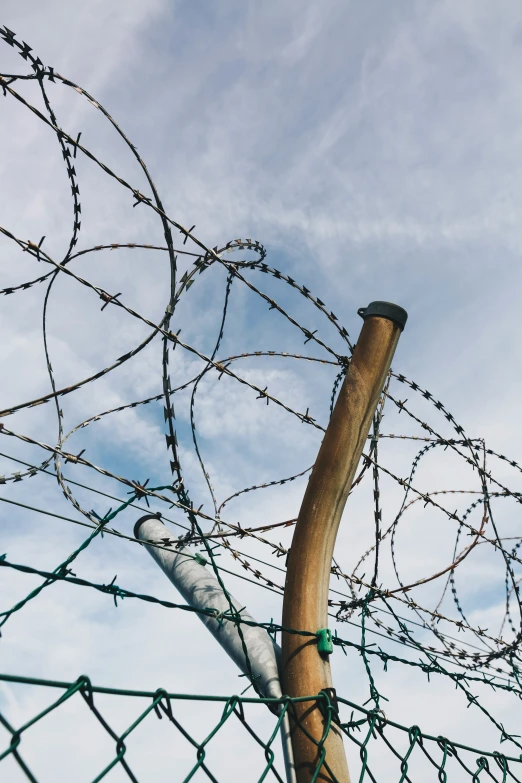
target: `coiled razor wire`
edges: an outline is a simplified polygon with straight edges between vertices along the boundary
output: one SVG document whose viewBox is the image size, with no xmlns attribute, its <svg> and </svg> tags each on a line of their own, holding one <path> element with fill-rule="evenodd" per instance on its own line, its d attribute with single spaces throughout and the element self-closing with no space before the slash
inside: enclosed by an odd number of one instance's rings
<svg viewBox="0 0 522 783">
<path fill-rule="evenodd" d="M 194 405 L 202 379 L 225 377 L 247 389 L 252 398 L 276 407 L 308 426 L 323 432 L 325 427 L 306 409 L 301 411 L 250 380 L 240 367 L 245 358 L 269 357 L 328 366 L 337 372 L 329 403 L 332 411 L 338 389 L 349 366 L 353 345 L 347 330 L 326 304 L 305 286 L 268 264 L 266 249 L 256 240 L 239 238 L 211 248 L 165 212 L 160 196 L 139 153 L 107 111 L 90 93 L 45 65 L 13 31 L 3 27 L 0 39 L 22 57 L 25 71 L 0 75 L 4 117 L 12 100 L 31 112 L 56 135 L 71 188 L 72 226 L 66 254 L 54 259 L 45 249 L 45 238 L 24 240 L 2 225 L 0 231 L 13 248 L 42 263 L 46 273 L 0 291 L 5 297 L 44 284 L 43 319 L 44 350 L 52 392 L 0 410 L 1 456 L 19 463 L 20 469 L 0 477 L 0 484 L 23 481 L 39 474 L 53 476 L 80 520 L 0 496 L 0 501 L 90 528 L 86 540 L 52 571 L 10 561 L 6 554 L 0 556 L 0 568 L 40 577 L 39 585 L 11 607 L 0 611 L 0 627 L 55 582 L 97 590 L 117 601 L 135 599 L 182 612 L 198 610 L 151 595 L 137 593 L 115 583 L 95 583 L 77 575 L 70 567 L 96 538 L 108 535 L 137 543 L 112 525 L 117 516 L 152 499 L 163 507 L 162 519 L 184 530 L 154 545 L 178 549 L 189 543 L 200 543 L 226 595 L 225 574 L 238 574 L 218 565 L 215 549 L 225 549 L 243 569 L 245 579 L 281 595 L 284 589 L 286 547 L 272 537 L 281 529 L 294 526 L 295 518 L 247 528 L 228 517 L 228 504 L 244 494 L 286 484 L 309 474 L 309 464 L 294 474 L 246 487 L 219 501 L 201 452 Z M 368 708 L 322 692 L 300 700 L 317 701 L 325 714 L 324 735 L 318 745 L 318 758 L 333 720 L 343 729 L 351 762 L 356 753 L 358 780 L 384 780 L 376 768 L 386 760 L 386 780 L 522 780 L 520 737 L 505 728 L 480 699 L 481 688 L 522 697 L 520 645 L 522 629 L 520 593 L 522 536 L 505 536 L 492 508 L 502 498 L 522 503 L 522 495 L 497 478 L 490 467 L 498 461 L 520 473 L 519 463 L 491 449 L 482 438 L 469 438 L 442 402 L 418 384 L 393 371 L 389 375 L 352 493 L 365 484 L 372 483 L 374 540 L 350 572 L 334 559 L 329 607 L 336 620 L 358 626 L 360 642 L 334 636 L 335 647 L 363 658 L 372 702 Z M 139 724 L 162 718 L 192 748 L 193 762 L 176 779 L 189 780 L 198 772 L 216 781 L 208 751 L 218 741 L 224 726 L 236 720 L 259 747 L 258 781 L 268 776 L 283 779 L 276 768 L 273 744 L 283 717 L 299 699 L 284 697 L 270 737 L 261 737 L 247 720 L 246 707 L 262 710 L 276 702 L 259 696 L 212 696 L 100 688 L 83 675 L 73 683 L 2 674 L 0 682 L 58 691 L 58 698 L 49 697 L 49 705 L 23 725 L 14 726 L 2 711 L 0 721 L 9 738 L 0 758 L 14 760 L 30 782 L 40 778 L 23 757 L 33 727 L 64 704 L 80 699 L 114 743 L 114 756 L 93 780 L 100 781 L 117 765 L 133 781 L 138 780 L 126 752 Z M 48 348 L 48 309 L 53 284 L 63 274 L 103 301 L 102 308 L 118 308 L 149 328 L 147 337 L 103 369 L 66 387 L 57 386 Z M 472 709 L 481 711 L 511 753 L 488 752 L 393 721 L 385 715 L 372 667 L 378 661 L 386 667 L 391 662 L 450 680 Z M 127 409 L 159 403 L 163 406 L 169 477 L 159 487 L 121 475 L 68 450 L 67 441 L 81 429 Z M 129 193 L 129 206 L 147 209 L 161 225 L 166 244 L 113 243 L 77 250 L 81 229 L 81 202 L 75 159 L 83 155 Z M 163 318 L 157 323 L 128 305 L 120 292 L 105 290 L 77 272 L 77 260 L 96 252 L 136 248 L 167 254 L 170 267 L 170 288 Z M 155 340 L 162 340 L 162 393 L 101 412 L 65 431 L 61 398 L 93 383 L 134 358 Z M 127 181 L 61 127 L 50 102 L 49 89 L 54 82 L 73 89 L 99 111 L 132 153 L 150 188 L 149 196 Z M 221 347 L 227 326 L 232 286 L 241 285 L 289 323 L 320 356 L 269 350 L 221 356 Z M 398 532 L 407 513 L 422 504 L 453 524 L 453 556 L 445 566 L 412 581 L 401 574 Z M 505 584 L 505 611 L 498 633 L 473 624 L 458 593 L 459 566 L 486 547 L 501 557 Z M 212 350 L 207 355 L 181 338 L 177 311 L 197 278 L 212 268 L 223 268 L 226 278 L 222 314 Z M 214 508 L 208 513 L 195 506 L 183 469 L 174 405 L 175 396 L 190 390 L 189 420 L 192 444 Z M 474 473 L 475 488 L 422 490 L 415 485 L 416 475 L 426 455 L 448 451 Z M 267 277 L 301 295 L 335 331 L 342 353 L 335 349 L 259 287 Z M 50 445 L 9 427 L 9 415 L 51 402 L 55 405 L 57 440 Z M 221 712 L 208 736 L 195 737 L 183 724 L 183 705 L 187 700 L 217 704 Z M 420 443 L 408 475 L 399 477 L 381 458 L 379 444 L 388 438 Z M 115 731 L 101 713 L 100 696 L 138 699 L 142 705 L 124 733 Z M 126 500 L 64 476 L 63 463 L 80 466 L 113 480 L 127 495 Z M 172 381 L 168 363 L 175 350 L 198 358 L 203 368 L 181 386 Z M 403 493 L 398 512 L 383 526 L 382 477 Z M 79 502 L 76 488 L 86 489 L 119 504 L 102 517 Z M 240 628 L 244 622 L 261 626 L 274 636 L 282 631 L 314 636 L 270 622 L 246 621 L 230 602 L 229 618 Z M 38 448 L 43 454 L 38 465 L 6 453 L 14 440 Z M 382 431 L 385 406 L 400 413 L 406 432 L 399 434 Z M 434 583 L 440 587 L 438 600 L 428 606 L 416 601 L 417 588 Z M 424 420 L 400 390 L 433 406 L 433 423 Z M 29 102 L 17 88 L 28 81 L 35 82 L 42 96 L 41 108 Z M 449 495 L 469 495 L 469 508 L 459 513 L 446 503 Z M 381 565 L 387 546 L 396 580 L 387 584 Z M 265 547 L 267 560 L 242 551 L 248 540 Z M 383 636 L 403 646 L 404 656 L 391 654 L 382 645 Z M 190 258 L 191 267 L 179 278 L 178 256 Z M 420 627 L 432 643 L 419 642 L 413 632 Z M 175 249 L 174 236 L 180 234 L 182 247 Z M 441 422 L 452 429 L 451 437 L 445 436 Z M 366 641 L 369 633 L 378 643 Z M 314 781 L 322 769 L 319 761 Z M 170 519 L 171 509 L 180 517 Z"/>
</svg>

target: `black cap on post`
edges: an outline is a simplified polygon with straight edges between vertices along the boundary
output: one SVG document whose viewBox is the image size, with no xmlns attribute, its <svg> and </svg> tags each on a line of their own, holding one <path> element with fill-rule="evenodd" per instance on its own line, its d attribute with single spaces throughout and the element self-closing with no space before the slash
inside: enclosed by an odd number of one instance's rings
<svg viewBox="0 0 522 783">
<path fill-rule="evenodd" d="M 365 308 L 359 308 L 358 313 L 364 320 L 368 317 L 373 316 L 387 318 L 395 323 L 403 330 L 407 320 L 408 316 L 407 312 L 401 307 L 392 303 L 384 301 L 373 301 Z"/>
</svg>

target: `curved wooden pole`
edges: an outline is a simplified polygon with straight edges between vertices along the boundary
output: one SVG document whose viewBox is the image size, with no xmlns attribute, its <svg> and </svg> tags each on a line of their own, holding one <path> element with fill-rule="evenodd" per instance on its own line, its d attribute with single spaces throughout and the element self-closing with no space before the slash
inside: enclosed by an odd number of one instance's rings
<svg viewBox="0 0 522 783">
<path fill-rule="evenodd" d="M 359 312 L 365 320 L 343 384 L 307 486 L 296 526 L 288 559 L 283 608 L 283 626 L 315 633 L 328 625 L 328 593 L 333 553 L 339 523 L 369 431 L 398 340 L 408 315 L 401 307 L 383 302 L 375 302 Z M 314 695 L 326 688 L 333 688 L 328 656 L 318 652 L 317 639 L 283 632 L 282 639 L 282 671 L 283 693 L 293 697 Z M 303 702 L 295 705 L 298 722 L 292 724 L 292 741 L 298 783 L 308 783 L 312 778 L 320 760 L 318 745 L 323 735 L 325 720 L 316 702 Z M 349 775 L 341 732 L 333 723 L 324 744 L 326 759 L 316 780 L 349 783 Z M 309 738 L 300 726 L 304 727 L 313 739 Z"/>
</svg>

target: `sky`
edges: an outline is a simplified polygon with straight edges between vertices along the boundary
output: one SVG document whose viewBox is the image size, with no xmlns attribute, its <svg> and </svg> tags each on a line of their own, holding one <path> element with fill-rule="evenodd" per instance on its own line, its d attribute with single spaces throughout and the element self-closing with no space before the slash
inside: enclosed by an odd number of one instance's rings
<svg viewBox="0 0 522 783">
<path fill-rule="evenodd" d="M 471 438 L 484 437 L 492 450 L 520 460 L 518 422 L 521 357 L 518 340 L 521 234 L 522 16 L 516 2 L 338 2 L 168 2 L 164 0 L 67 3 L 4 0 L 1 22 L 32 47 L 43 63 L 84 89 L 103 105 L 138 150 L 159 192 L 167 214 L 212 248 L 239 237 L 257 239 L 267 249 L 267 262 L 319 296 L 356 341 L 361 325 L 357 309 L 378 298 L 398 303 L 410 314 L 392 366 L 442 401 Z M 194 616 L 128 599 L 116 609 L 110 597 L 70 585 L 53 585 L 8 620 L 1 632 L 1 669 L 7 673 L 71 682 L 85 672 L 96 685 L 228 696 L 247 686 Z M 205 464 L 220 501 L 245 487 L 296 474 L 313 464 L 322 435 L 229 379 L 206 374 L 193 409 Z M 56 138 L 10 95 L 0 99 L 0 224 L 22 239 L 37 242 L 57 261 L 66 253 L 72 225 L 70 188 Z M 101 370 L 145 339 L 150 328 L 114 306 L 105 308 L 93 292 L 61 274 L 50 292 L 47 322 L 50 358 L 59 388 Z M 71 436 L 67 447 L 112 472 L 156 486 L 171 482 L 161 401 L 102 418 Z M 390 719 L 490 750 L 498 747 L 498 731 L 443 681 L 434 686 L 408 666 L 391 665 L 388 674 L 379 673 Z M 92 780 L 112 757 L 114 746 L 78 697 L 26 732 L 21 747 L 38 780 Z M 75 161 L 82 207 L 78 249 L 123 242 L 165 245 L 160 220 L 78 151 Z M 44 283 L 0 300 L 2 409 L 50 392 L 42 338 Z M 75 261 L 73 270 L 157 324 L 164 314 L 170 286 L 166 252 L 135 250 L 95 252 Z M 330 360 L 329 354 L 236 281 L 232 287 L 220 358 L 257 350 L 285 351 Z M 162 393 L 160 342 L 156 340 L 129 362 L 61 401 L 66 432 L 102 411 Z M 263 356 L 235 363 L 243 377 L 326 426 L 336 366 Z M 51 570 L 85 539 L 86 530 L 27 509 L 1 504 L 2 550 L 12 562 Z M 147 193 L 145 176 L 113 127 L 82 95 L 57 83 L 48 88 L 60 125 L 133 186 Z M 178 596 L 142 549 L 107 536 L 97 539 L 74 565 L 80 577 L 145 593 L 176 601 Z M 450 563 L 455 528 L 417 502 L 397 533 L 396 550 L 403 574 L 413 581 Z M 222 313 L 227 275 L 217 266 L 199 277 L 175 315 L 181 338 L 207 356 L 212 352 Z M 457 576 L 471 618 L 499 633 L 504 573 L 496 558 L 480 549 Z M 128 751 L 140 780 L 171 780 L 173 758 L 184 769 L 195 755 L 173 730 L 147 719 Z M 307 480 L 304 476 L 282 487 L 242 495 L 227 506 L 233 524 L 260 524 L 296 517 Z M 366 480 L 348 502 L 335 556 L 349 569 L 373 542 L 372 485 Z M 348 352 L 331 323 L 291 288 L 261 274 L 251 279 L 336 352 Z M 232 726 L 211 757 L 219 779 L 258 779 L 262 754 Z M 0 487 L 4 498 L 82 520 L 51 476 L 41 474 Z M 430 452 L 415 476 L 421 490 L 479 489 L 476 475 L 449 453 Z M 189 433 L 190 393 L 180 392 L 175 401 L 183 469 L 195 504 L 212 507 Z M 0 705 L 14 726 L 29 719 L 54 696 L 48 689 L 1 683 Z M 370 696 L 361 660 L 336 650 L 331 663 L 338 692 L 359 705 Z M 56 412 L 51 403 L 8 417 L 6 427 L 51 445 L 57 440 Z M 43 274 L 35 260 L 0 236 L 1 287 L 14 286 Z M 230 588 L 258 620 L 280 619 L 281 596 L 230 576 Z M 388 440 L 380 446 L 383 463 L 398 476 L 406 476 L 419 444 Z M 2 612 L 41 582 L 39 577 L 2 570 Z M 214 726 L 222 707 L 182 702 L 179 713 L 196 734 Z M 125 500 L 127 488 L 82 466 L 65 465 L 68 477 Z M 396 382 L 391 393 L 414 404 L 417 415 L 450 438 L 445 418 Z M 484 693 L 480 698 L 514 734 L 518 720 L 514 697 Z M 99 703 L 121 731 L 139 711 L 139 703 L 106 696 Z M 177 349 L 171 357 L 172 380 L 181 385 L 202 367 L 195 354 Z M 2 437 L 0 451 L 35 465 L 43 460 L 39 448 Z M 393 481 L 382 477 L 383 525 L 389 526 L 402 497 Z M 500 500 L 497 519 L 506 536 L 517 534 L 517 513 L 513 500 Z M 387 405 L 384 422 L 387 433 L 425 434 Z M 0 73 L 24 73 L 28 65 L 1 41 Z M 76 487 L 80 505 L 103 515 L 114 502 Z M 519 473 L 497 461 L 494 475 L 519 492 Z M 31 103 L 43 105 L 33 82 L 12 85 Z M 140 512 L 130 508 L 117 522 L 128 536 Z M 271 732 L 271 716 L 258 708 L 252 718 L 264 733 Z M 360 629 L 332 621 L 340 636 L 357 641 Z M 265 547 L 242 539 L 247 557 L 266 557 Z M 418 600 L 436 603 L 437 585 L 419 589 Z M 3 762 L 13 781 L 26 780 L 11 758 Z M 471 500 L 451 495 L 447 508 L 464 511 Z M 241 571 L 227 553 L 221 553 L 222 566 Z M 389 650 L 408 659 L 414 654 L 389 642 Z M 290 545 L 292 529 L 283 529 L 276 542 Z M 393 579 L 391 561 L 383 560 L 383 579 Z M 282 585 L 285 574 L 270 567 L 271 579 Z M 179 256 L 179 275 L 189 268 L 189 257 Z M 356 770 L 358 754 L 349 748 L 349 765 Z M 0 457 L 5 475 L 18 467 Z M 127 779 L 119 766 L 106 779 Z"/>
</svg>

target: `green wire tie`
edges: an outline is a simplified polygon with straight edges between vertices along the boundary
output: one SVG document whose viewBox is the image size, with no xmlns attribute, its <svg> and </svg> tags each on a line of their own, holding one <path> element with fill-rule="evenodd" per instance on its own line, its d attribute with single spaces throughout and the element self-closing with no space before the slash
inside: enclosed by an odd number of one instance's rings
<svg viewBox="0 0 522 783">
<path fill-rule="evenodd" d="M 200 554 L 196 552 L 194 555 L 194 560 L 199 564 L 203 566 L 207 564 L 207 559 Z"/>
<path fill-rule="evenodd" d="M 330 655 L 333 651 L 332 633 L 330 629 L 326 628 L 317 630 L 317 635 L 318 641 L 317 646 L 318 652 L 321 654 Z"/>
</svg>

